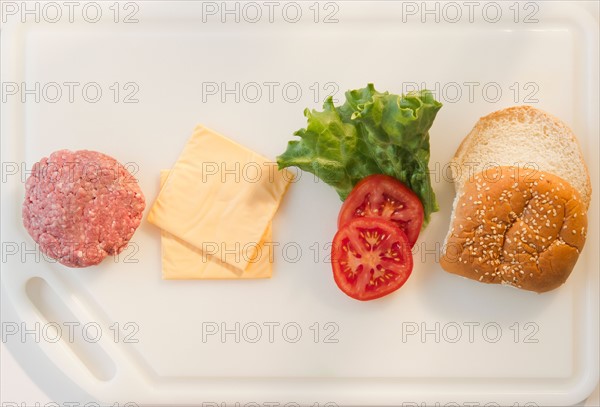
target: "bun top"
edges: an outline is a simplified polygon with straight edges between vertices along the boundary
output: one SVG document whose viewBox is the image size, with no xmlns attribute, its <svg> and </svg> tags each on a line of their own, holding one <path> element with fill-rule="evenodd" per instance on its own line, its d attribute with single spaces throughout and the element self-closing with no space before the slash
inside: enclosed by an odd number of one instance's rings
<svg viewBox="0 0 600 407">
<path fill-rule="evenodd" d="M 587 209 L 591 198 L 591 185 L 588 170 L 575 135 L 567 125 L 559 119 L 539 109 L 529 106 L 516 106 L 494 112 L 480 119 L 459 147 L 452 161 L 452 174 L 456 189 L 460 193 L 462 186 L 474 175 L 492 166 L 516 166 L 556 174 L 579 191 Z"/>
<path fill-rule="evenodd" d="M 505 166 L 491 168 L 477 174 L 469 181 L 465 183 L 455 202 L 454 220 L 445 244 L 441 264 L 447 271 L 484 282 L 508 284 L 522 289 L 540 292 L 552 290 L 565 282 L 571 272 L 584 245 L 587 232 L 586 206 L 580 194 L 569 183 L 555 175 L 536 170 Z"/>
</svg>

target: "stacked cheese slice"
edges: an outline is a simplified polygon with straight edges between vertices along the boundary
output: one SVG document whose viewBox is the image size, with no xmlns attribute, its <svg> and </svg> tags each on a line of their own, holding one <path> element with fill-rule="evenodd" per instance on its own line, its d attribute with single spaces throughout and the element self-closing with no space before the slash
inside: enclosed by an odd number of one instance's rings
<svg viewBox="0 0 600 407">
<path fill-rule="evenodd" d="M 272 272 L 272 220 L 293 177 L 291 173 L 277 170 L 277 165 L 264 157 L 205 127 L 198 125 L 172 169 L 161 172 L 161 189 L 148 215 L 148 221 L 161 228 L 162 262 L 162 271 L 164 279 L 208 279 L 265 278 L 270 277 Z"/>
</svg>

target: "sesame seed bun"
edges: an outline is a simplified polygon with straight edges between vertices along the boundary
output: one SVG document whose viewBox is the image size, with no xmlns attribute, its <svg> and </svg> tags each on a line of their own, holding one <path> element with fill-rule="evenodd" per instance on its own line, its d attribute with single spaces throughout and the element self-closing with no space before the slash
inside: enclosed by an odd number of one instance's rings
<svg viewBox="0 0 600 407">
<path fill-rule="evenodd" d="M 448 272 L 485 283 L 510 285 L 522 289 L 541 293 L 555 289 L 565 282 L 573 269 L 585 242 L 587 231 L 587 206 L 579 192 L 566 181 L 556 175 L 541 171 L 510 166 L 497 166 L 478 173 L 464 183 L 454 203 L 453 218 L 441 258 L 441 266 Z"/>
</svg>

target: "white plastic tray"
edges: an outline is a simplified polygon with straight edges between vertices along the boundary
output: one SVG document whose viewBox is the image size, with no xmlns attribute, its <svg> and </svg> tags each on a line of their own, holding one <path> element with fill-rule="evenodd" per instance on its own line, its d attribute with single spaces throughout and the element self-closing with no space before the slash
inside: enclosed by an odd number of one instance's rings
<svg viewBox="0 0 600 407">
<path fill-rule="evenodd" d="M 596 22 L 582 9 L 554 2 L 480 4 L 473 9 L 464 3 L 374 2 L 283 3 L 159 2 L 120 3 L 118 19 L 110 2 L 102 4 L 103 16 L 97 23 L 88 22 L 77 7 L 70 23 L 67 7 L 57 23 L 53 9 L 42 10 L 39 24 L 31 16 L 9 15 L 2 31 L 2 83 L 15 83 L 2 106 L 2 289 L 26 327 L 55 322 L 64 328 L 62 339 L 51 344 L 52 330 L 43 334 L 39 347 L 62 373 L 93 397 L 106 403 L 171 404 L 292 402 L 304 405 L 414 405 L 444 403 L 568 405 L 584 399 L 598 383 L 598 42 Z M 35 246 L 21 225 L 20 209 L 25 173 L 38 159 L 59 148 L 100 150 L 129 165 L 151 204 L 158 191 L 159 171 L 173 164 L 196 123 L 202 123 L 271 158 L 282 152 L 293 131 L 304 126 L 303 107 L 318 107 L 332 91 L 340 101 L 345 90 L 364 86 L 373 81 L 378 89 L 399 93 L 420 85 L 432 88 L 444 105 L 431 131 L 432 173 L 441 208 L 417 243 L 414 273 L 402 290 L 379 301 L 360 303 L 347 298 L 335 287 L 326 254 L 335 231 L 339 201 L 334 190 L 305 173 L 291 188 L 274 222 L 275 260 L 273 279 L 258 281 L 164 281 L 160 279 L 159 230 L 144 222 L 134 237 L 132 246 L 114 261 L 109 258 L 98 267 L 81 270 L 68 269 L 27 252 Z M 436 259 L 448 226 L 454 187 L 445 179 L 445 166 L 463 137 L 480 116 L 504 107 L 527 102 L 561 117 L 578 134 L 592 177 L 594 196 L 589 215 L 590 231 L 585 248 L 569 281 L 558 290 L 542 295 L 467 281 L 441 271 Z M 64 322 L 90 323 L 103 334 L 96 344 L 77 333 L 70 344 Z M 22 87 L 32 89 L 39 83 L 39 102 Z M 67 82 L 77 82 L 71 104 Z M 97 103 L 91 103 L 99 86 L 103 95 Z M 223 327 L 238 332 L 232 333 L 220 336 Z M 64 94 L 55 104 L 57 86 Z M 263 16 L 255 24 L 257 6 Z M 226 14 L 224 6 L 238 14 Z"/>
</svg>

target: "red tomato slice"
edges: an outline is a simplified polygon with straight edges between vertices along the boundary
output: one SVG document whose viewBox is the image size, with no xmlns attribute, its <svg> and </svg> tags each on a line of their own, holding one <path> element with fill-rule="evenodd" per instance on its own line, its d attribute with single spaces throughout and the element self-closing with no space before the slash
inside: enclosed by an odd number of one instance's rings
<svg viewBox="0 0 600 407">
<path fill-rule="evenodd" d="M 412 272 L 413 260 L 409 242 L 405 233 L 391 221 L 378 217 L 371 218 L 363 217 L 358 217 L 353 219 L 341 228 L 335 235 L 332 247 L 332 264 L 334 279 L 339 288 L 350 297 L 363 301 L 372 300 L 386 295 L 400 288 L 406 281 Z"/>
<path fill-rule="evenodd" d="M 410 247 L 414 246 L 421 229 L 424 217 L 423 207 L 417 195 L 409 188 L 394 178 L 383 174 L 367 176 L 355 186 L 341 207 L 338 219 L 338 229 L 355 217 L 380 217 L 391 220 L 405 232 L 410 243 Z"/>
</svg>

